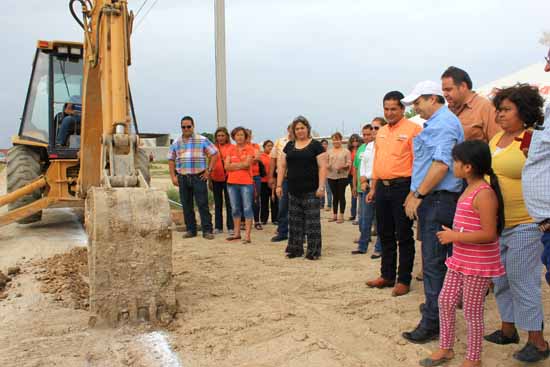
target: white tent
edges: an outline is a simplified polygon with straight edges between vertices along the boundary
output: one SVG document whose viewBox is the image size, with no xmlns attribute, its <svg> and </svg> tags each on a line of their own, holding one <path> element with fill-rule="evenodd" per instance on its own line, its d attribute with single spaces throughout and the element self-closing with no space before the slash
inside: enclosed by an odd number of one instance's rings
<svg viewBox="0 0 550 367">
<path fill-rule="evenodd" d="M 477 92 L 489 98 L 494 96 L 496 89 L 512 86 L 519 82 L 522 83 L 526 83 L 538 87 L 541 94 L 547 103 L 550 103 L 550 73 L 546 73 L 544 70 L 545 63 L 538 63 L 529 66 L 516 72 L 482 86 L 482 87 L 476 89 Z"/>
</svg>

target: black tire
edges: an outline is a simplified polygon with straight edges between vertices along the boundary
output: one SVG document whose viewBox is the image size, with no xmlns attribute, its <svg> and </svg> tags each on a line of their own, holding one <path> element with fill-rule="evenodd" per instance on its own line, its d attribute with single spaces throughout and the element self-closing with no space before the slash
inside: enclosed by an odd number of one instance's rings
<svg viewBox="0 0 550 367">
<path fill-rule="evenodd" d="M 141 171 L 144 178 L 147 183 L 150 184 L 151 179 L 150 175 L 149 164 L 149 157 L 145 150 L 138 148 L 135 160 L 135 167 L 136 169 Z"/>
<path fill-rule="evenodd" d="M 7 163 L 7 191 L 12 192 L 30 183 L 40 177 L 42 171 L 39 152 L 29 147 L 21 145 L 17 145 L 9 149 Z M 29 204 L 41 198 L 43 190 L 39 189 L 30 194 L 25 196 L 8 205 L 8 209 L 13 210 Z M 42 211 L 41 211 L 16 222 L 22 224 L 27 224 L 40 221 L 42 217 Z"/>
</svg>

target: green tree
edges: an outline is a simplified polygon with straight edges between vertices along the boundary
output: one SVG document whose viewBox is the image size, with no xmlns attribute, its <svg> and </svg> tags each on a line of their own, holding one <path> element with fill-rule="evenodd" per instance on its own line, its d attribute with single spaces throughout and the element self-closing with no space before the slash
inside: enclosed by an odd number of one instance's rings
<svg viewBox="0 0 550 367">
<path fill-rule="evenodd" d="M 206 132 L 202 132 L 201 135 L 205 137 L 211 141 L 211 142 L 215 143 L 214 136 L 212 133 Z"/>
<path fill-rule="evenodd" d="M 411 108 L 412 109 L 408 109 L 405 113 L 405 118 L 409 119 L 417 115 L 416 111 L 415 110 Z"/>
</svg>

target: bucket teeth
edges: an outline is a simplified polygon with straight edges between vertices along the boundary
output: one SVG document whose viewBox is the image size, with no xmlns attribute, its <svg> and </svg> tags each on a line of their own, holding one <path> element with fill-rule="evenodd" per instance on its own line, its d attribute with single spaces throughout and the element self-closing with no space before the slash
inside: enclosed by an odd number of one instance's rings
<svg viewBox="0 0 550 367">
<path fill-rule="evenodd" d="M 172 271 L 172 237 L 171 233 L 168 201 L 165 193 L 156 189 L 133 188 L 116 189 L 92 188 L 86 198 L 86 226 L 89 237 L 89 246 L 88 257 L 90 277 L 90 311 L 95 314 L 112 326 L 136 322 L 148 322 L 156 324 L 166 324 L 171 321 L 176 311 L 175 290 Z"/>
</svg>

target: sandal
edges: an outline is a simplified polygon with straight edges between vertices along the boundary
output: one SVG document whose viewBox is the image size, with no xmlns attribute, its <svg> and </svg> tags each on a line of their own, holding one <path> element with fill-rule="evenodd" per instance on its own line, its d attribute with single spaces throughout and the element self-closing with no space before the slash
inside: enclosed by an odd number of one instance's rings
<svg viewBox="0 0 550 367">
<path fill-rule="evenodd" d="M 329 217 L 328 222 L 335 222 L 338 220 L 335 218 L 330 218 Z"/>
<path fill-rule="evenodd" d="M 241 236 L 230 236 L 226 238 L 226 241 L 235 241 L 241 239 Z"/>
<path fill-rule="evenodd" d="M 255 223 L 254 227 L 255 227 L 256 230 L 263 230 L 263 228 L 261 224 L 262 223 Z"/>
<path fill-rule="evenodd" d="M 433 359 L 430 357 L 424 359 L 419 361 L 419 364 L 424 367 L 430 367 L 439 366 L 451 361 L 452 359 L 453 358 L 443 357 L 439 359 Z"/>
<path fill-rule="evenodd" d="M 249 239 L 243 239 L 242 242 L 242 244 L 250 244 L 251 242 L 251 240 Z"/>
<path fill-rule="evenodd" d="M 337 225 L 338 224 L 340 224 L 344 223 L 344 219 L 340 219 L 336 220 Z"/>
</svg>

